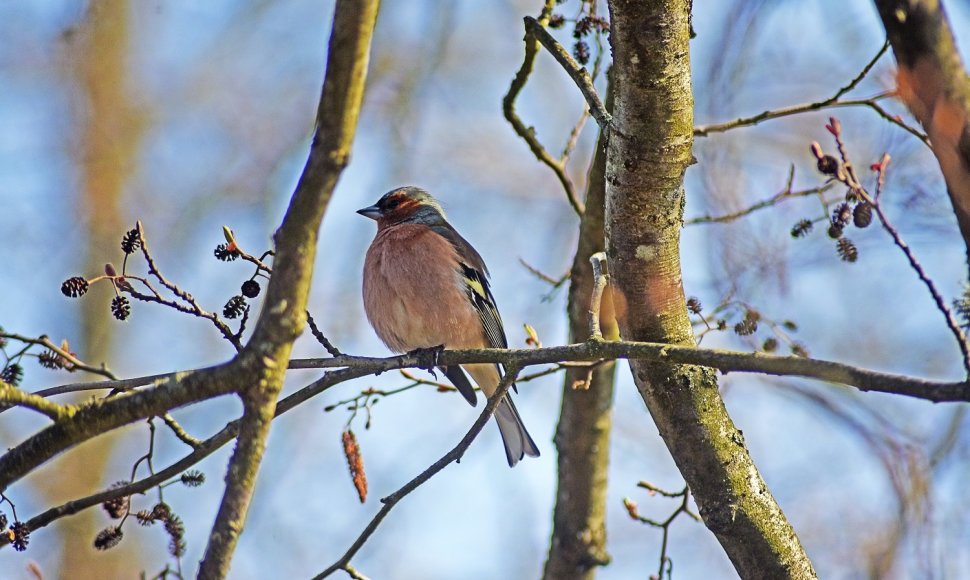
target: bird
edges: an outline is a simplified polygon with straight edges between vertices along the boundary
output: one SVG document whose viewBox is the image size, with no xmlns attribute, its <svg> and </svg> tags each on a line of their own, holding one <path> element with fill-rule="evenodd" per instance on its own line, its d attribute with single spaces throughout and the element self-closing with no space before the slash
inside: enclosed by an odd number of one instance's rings
<svg viewBox="0 0 970 580">
<path fill-rule="evenodd" d="M 508 344 L 500 315 L 490 288 L 488 270 L 479 253 L 449 223 L 440 203 L 424 189 L 406 185 L 387 192 L 373 205 L 361 209 L 356 212 L 377 222 L 377 232 L 366 253 L 363 271 L 362 295 L 367 319 L 383 343 L 393 352 L 404 353 L 428 349 L 507 348 Z M 524 424 L 508 392 L 493 413 L 503 441 L 509 466 L 514 467 L 524 456 L 539 457 L 539 451 Z M 477 398 L 466 372 L 489 398 L 497 390 L 502 374 L 500 365 L 488 363 L 438 366 L 469 404 L 476 406 Z"/>
</svg>

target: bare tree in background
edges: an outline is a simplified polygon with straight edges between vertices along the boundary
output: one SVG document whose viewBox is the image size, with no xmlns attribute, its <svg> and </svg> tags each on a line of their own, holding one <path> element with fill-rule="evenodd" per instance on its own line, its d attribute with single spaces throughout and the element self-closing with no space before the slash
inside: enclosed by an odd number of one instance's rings
<svg viewBox="0 0 970 580">
<path fill-rule="evenodd" d="M 727 325 L 724 317 L 704 316 L 700 302 L 684 295 L 680 235 L 684 224 L 685 174 L 693 162 L 693 139 L 804 112 L 851 106 L 869 108 L 930 146 L 940 166 L 963 239 L 970 249 L 970 87 L 941 5 L 931 1 L 876 2 L 899 66 L 898 94 L 926 133 L 885 112 L 879 99 L 849 100 L 845 95 L 869 72 L 875 60 L 830 99 L 709 126 L 695 126 L 690 57 L 690 0 L 608 1 L 609 16 L 597 14 L 597 3 L 584 1 L 572 24 L 576 40 L 571 54 L 548 32 L 567 23 L 554 0 L 546 0 L 536 18 L 525 18 L 525 58 L 503 103 L 504 115 L 541 164 L 553 172 L 579 222 L 579 238 L 569 277 L 569 345 L 518 350 L 420 352 L 380 360 L 341 354 L 306 311 L 319 226 L 348 157 L 359 120 L 378 0 L 337 0 L 311 151 L 270 253 L 248 253 L 228 228 L 215 257 L 248 262 L 255 272 L 220 312 L 205 310 L 192 295 L 164 275 L 151 250 L 150 225 L 139 223 L 122 238 L 123 265 L 105 267 L 105 274 L 67 279 L 61 291 L 76 298 L 97 282 L 113 289 L 113 315 L 128 318 L 132 300 L 158 304 L 207 321 L 238 352 L 230 361 L 208 368 L 124 380 L 46 338 L 2 332 L 7 363 L 0 378 L 0 404 L 34 410 L 51 422 L 0 456 L 0 511 L 11 510 L 0 544 L 27 549 L 31 531 L 100 504 L 118 523 L 99 532 L 94 545 L 107 550 L 123 540 L 126 520 L 165 527 L 175 565 L 159 574 L 183 576 L 184 530 L 176 513 L 161 499 L 162 488 L 175 482 L 197 486 L 202 476 L 190 468 L 227 443 L 234 442 L 221 502 L 198 573 L 199 578 L 226 578 L 246 518 L 273 418 L 346 381 L 394 369 L 480 362 L 502 363 L 507 377 L 460 442 L 436 462 L 381 501 L 382 506 L 342 555 L 317 577 L 340 572 L 362 579 L 353 559 L 398 503 L 453 462 L 459 461 L 514 381 L 565 370 L 562 407 L 556 436 L 559 476 L 550 547 L 543 574 L 546 579 L 590 578 L 609 561 L 605 526 L 608 449 L 616 358 L 629 358 L 635 384 L 686 484 L 682 491 L 666 491 L 643 481 L 643 489 L 679 502 L 668 521 L 644 518 L 633 501 L 625 504 L 630 517 L 663 530 L 657 578 L 672 574 L 666 546 L 671 522 L 682 514 L 703 520 L 743 578 L 812 578 L 817 575 L 795 531 L 767 486 L 727 410 L 718 383 L 718 371 L 815 379 L 870 391 L 961 405 L 970 402 L 969 380 L 937 381 L 879 372 L 839 362 L 812 359 L 793 341 L 790 356 L 773 355 L 778 339 L 754 353 L 698 348 L 698 336 Z M 844 230 L 878 223 L 924 285 L 970 371 L 970 348 L 965 332 L 970 314 L 970 294 L 954 304 L 944 296 L 889 217 L 882 195 L 891 158 L 856 160 L 837 117 L 826 126 L 832 142 L 808 144 L 824 183 L 800 193 L 788 186 L 772 199 L 728 215 L 699 218 L 708 223 L 732 221 L 795 197 L 819 196 L 827 215 L 796 224 L 791 234 L 802 237 L 821 221 L 845 262 L 856 261 L 857 249 Z M 126 481 L 25 518 L 15 513 L 11 486 L 40 469 L 48 460 L 98 436 L 142 420 L 150 423 L 151 444 Z M 514 109 L 540 51 L 551 53 L 588 104 L 561 156 L 552 155 Z M 168 413 L 175 408 L 205 403 L 225 394 L 241 401 L 243 415 L 207 439 L 193 437 Z M 28 354 L 50 367 L 101 374 L 105 380 L 29 392 L 18 387 Z M 566 164 L 588 116 L 599 126 L 599 136 L 581 200 Z M 152 463 L 156 429 L 169 433 L 191 449 L 181 460 L 160 468 Z M 361 501 L 368 495 L 363 459 L 354 431 L 347 427 L 342 444 Z M 585 68 L 593 38 L 608 42 L 612 57 L 607 94 L 601 99 L 594 85 L 607 47 L 598 50 L 592 74 Z M 308 320 L 313 334 L 330 358 L 291 360 L 292 347 Z M 280 399 L 287 368 L 328 368 L 325 376 Z M 753 334 L 759 323 L 785 329 L 745 305 L 733 329 L 742 337 Z M 395 393 L 369 390 L 334 404 L 369 414 L 373 399 Z M 55 403 L 51 396 L 94 390 L 100 397 L 76 404 Z M 133 496 L 157 489 L 160 501 L 147 510 L 132 510 Z M 263 308 L 246 334 L 251 304 L 268 278 Z M 409 376 L 413 385 L 450 386 Z M 142 257 L 145 275 L 128 263 Z M 527 366 L 553 365 L 529 376 Z M 137 475 L 143 460 L 150 474 Z"/>
</svg>

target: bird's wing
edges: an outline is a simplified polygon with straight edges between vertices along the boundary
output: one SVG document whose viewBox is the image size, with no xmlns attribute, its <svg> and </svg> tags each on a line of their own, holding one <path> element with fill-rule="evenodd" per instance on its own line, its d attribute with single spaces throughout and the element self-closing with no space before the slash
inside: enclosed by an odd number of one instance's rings
<svg viewBox="0 0 970 580">
<path fill-rule="evenodd" d="M 444 224 L 434 228 L 437 233 L 449 241 L 455 248 L 459 256 L 461 272 L 466 288 L 468 298 L 478 313 L 482 323 L 488 345 L 494 348 L 507 348 L 508 345 L 501 318 L 488 282 L 488 271 L 481 257 L 475 249 L 448 224 Z"/>
</svg>

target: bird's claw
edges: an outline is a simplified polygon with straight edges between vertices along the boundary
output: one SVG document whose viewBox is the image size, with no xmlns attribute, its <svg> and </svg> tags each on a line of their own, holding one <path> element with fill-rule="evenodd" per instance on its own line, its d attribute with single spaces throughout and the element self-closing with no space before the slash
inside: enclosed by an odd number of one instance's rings
<svg viewBox="0 0 970 580">
<path fill-rule="evenodd" d="M 437 375 L 434 368 L 438 366 L 438 360 L 441 354 L 444 350 L 444 344 L 432 347 L 415 349 L 408 354 L 417 358 L 419 368 L 426 370 L 432 374 L 437 380 Z"/>
</svg>

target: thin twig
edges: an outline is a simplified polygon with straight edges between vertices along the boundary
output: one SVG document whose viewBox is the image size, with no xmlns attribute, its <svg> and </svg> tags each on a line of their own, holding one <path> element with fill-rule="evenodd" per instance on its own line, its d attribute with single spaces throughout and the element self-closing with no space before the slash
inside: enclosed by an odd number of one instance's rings
<svg viewBox="0 0 970 580">
<path fill-rule="evenodd" d="M 176 309 L 211 321 L 220 332 L 234 347 L 238 352 L 242 347 L 240 340 L 220 318 L 218 314 L 204 310 L 192 295 L 167 279 L 161 272 L 154 260 L 148 245 L 147 238 L 144 233 L 144 229 L 139 219 L 136 226 L 141 241 L 140 248 L 148 267 L 149 274 L 155 277 L 163 286 L 188 305 L 188 309 L 173 301 L 162 298 L 160 294 L 152 288 L 149 282 L 145 279 L 140 280 L 151 288 L 155 296 L 154 300 L 129 288 L 128 293 L 141 300 L 158 302 Z"/>
<path fill-rule="evenodd" d="M 307 321 L 312 334 L 321 345 L 326 349 L 328 353 L 335 357 L 343 354 L 336 348 L 322 332 L 318 327 L 312 315 L 307 311 L 306 313 Z"/>
<path fill-rule="evenodd" d="M 583 111 L 571 131 L 565 147 L 560 158 L 561 163 L 565 163 L 577 144 L 581 133 L 587 121 L 590 117 L 590 111 L 588 106 L 584 106 Z M 602 33 L 598 32 L 595 35 L 597 46 L 597 50 L 591 74 L 591 79 L 595 81 L 598 77 L 601 69 L 604 52 Z"/>
<path fill-rule="evenodd" d="M 624 504 L 631 518 L 653 527 L 662 529 L 662 537 L 660 555 L 659 569 L 656 577 L 661 580 L 664 576 L 664 572 L 671 565 L 671 561 L 667 554 L 670 528 L 672 524 L 681 514 L 685 514 L 696 521 L 701 522 L 701 518 L 689 509 L 689 502 L 690 494 L 687 486 L 679 492 L 672 492 L 664 490 L 646 482 L 640 482 L 638 486 L 647 489 L 652 493 L 658 494 L 668 498 L 682 498 L 677 508 L 662 522 L 647 518 L 639 514 L 636 503 L 629 499 L 624 499 Z"/>
<path fill-rule="evenodd" d="M 954 336 L 962 353 L 965 368 L 970 374 L 970 347 L 967 337 L 946 301 L 911 249 L 885 215 L 880 203 L 869 197 L 869 199 L 883 227 L 892 238 L 894 243 L 906 257 L 911 267 L 917 274 L 920 280 L 925 284 L 937 307 L 943 315 L 949 329 Z"/>
<path fill-rule="evenodd" d="M 850 82 L 838 90 L 831 99 L 833 102 L 837 100 L 842 96 L 846 94 L 856 87 L 868 74 L 878 61 L 887 51 L 889 47 L 889 41 L 887 38 L 877 53 Z"/>
<path fill-rule="evenodd" d="M 929 146 L 930 142 L 927 135 L 901 121 L 879 105 L 878 101 L 888 98 L 894 95 L 886 93 L 865 99 L 856 99 L 837 101 L 826 100 L 789 106 L 765 111 L 750 117 L 740 118 L 727 122 L 715 124 L 697 126 L 694 130 L 694 137 L 705 137 L 715 133 L 722 133 L 736 128 L 754 126 L 762 122 L 830 108 L 867 107 L 874 110 L 882 117 L 910 133 Z"/>
<path fill-rule="evenodd" d="M 461 441 L 451 450 L 424 471 L 395 492 L 381 500 L 383 505 L 347 551 L 333 564 L 313 579 L 319 580 L 328 576 L 338 570 L 344 569 L 397 503 L 431 478 L 452 462 L 458 462 L 490 418 L 499 404 L 506 395 L 518 374 L 519 366 L 507 365 L 505 375 L 480 415 Z"/>
<path fill-rule="evenodd" d="M 83 371 L 102 376 L 111 379 L 118 379 L 115 375 L 102 364 L 100 367 L 88 364 L 77 358 L 75 354 L 52 342 L 46 334 L 36 338 L 29 337 L 14 333 L 0 332 L 0 338 L 18 341 L 27 345 L 34 345 L 41 346 L 53 352 L 70 364 L 70 372 Z"/>
<path fill-rule="evenodd" d="M 829 108 L 854 107 L 869 107 L 884 119 L 910 133 L 929 147 L 931 142 L 926 134 L 902 121 L 898 116 L 889 113 L 877 102 L 893 96 L 895 93 L 884 93 L 869 98 L 840 100 L 843 96 L 855 88 L 869 73 L 877 62 L 887 51 L 889 44 L 887 40 L 876 54 L 865 66 L 857 76 L 831 96 L 823 100 L 764 111 L 753 116 L 739 118 L 728 122 L 697 126 L 694 130 L 694 137 L 703 137 L 741 127 L 754 126 L 761 122 Z"/>
<path fill-rule="evenodd" d="M 576 188 L 567 172 L 565 159 L 557 159 L 549 153 L 536 136 L 534 127 L 527 127 L 515 110 L 515 100 L 524 87 L 533 69 L 535 60 L 539 47 L 538 41 L 527 31 L 525 38 L 525 53 L 522 64 L 516 74 L 502 102 L 504 118 L 512 125 L 513 129 L 527 144 L 538 160 L 553 171 L 563 188 L 570 205 L 579 216 L 583 215 L 585 208 L 577 193 Z M 555 0 L 546 0 L 539 17 L 540 22 L 547 23 L 556 3 Z"/>
<path fill-rule="evenodd" d="M 69 383 L 59 386 L 42 389 L 32 393 L 38 396 L 48 397 L 79 392 L 110 389 L 116 391 L 126 391 L 142 386 L 158 382 L 163 382 L 184 371 L 169 372 L 126 379 L 115 379 L 103 381 Z"/>
<path fill-rule="evenodd" d="M 841 123 L 835 118 L 831 118 L 828 127 L 834 138 L 841 158 L 844 170 L 837 173 L 836 178 L 850 188 L 861 198 L 872 206 L 883 228 L 890 236 L 895 244 L 906 257 L 911 267 L 927 288 L 937 308 L 943 316 L 950 331 L 956 340 L 962 355 L 964 365 L 970 379 L 970 344 L 956 317 L 934 282 L 929 276 L 909 246 L 904 240 L 885 214 L 881 204 L 883 186 L 885 182 L 885 174 L 889 161 L 889 155 L 885 154 L 880 162 L 872 166 L 877 173 L 877 187 L 875 195 L 871 195 L 863 186 L 848 155 L 846 146 L 842 138 Z"/>
<path fill-rule="evenodd" d="M 347 563 L 341 568 L 354 580 L 369 580 L 369 578 L 364 575 L 351 565 L 352 564 Z"/>
<path fill-rule="evenodd" d="M 783 190 L 770 197 L 741 210 L 718 216 L 705 215 L 685 220 L 683 224 L 687 225 L 730 222 L 765 208 L 772 207 L 784 200 L 810 196 L 825 193 L 834 187 L 835 182 L 830 182 L 820 186 L 802 190 L 792 191 L 790 187 Z"/>
<path fill-rule="evenodd" d="M 169 413 L 165 413 L 162 418 L 165 423 L 172 431 L 175 436 L 184 443 L 193 448 L 198 448 L 202 443 L 202 441 L 190 435 Z"/>
<path fill-rule="evenodd" d="M 852 90 L 866 77 L 876 63 L 888 50 L 889 43 L 886 39 L 877 53 L 849 83 L 837 90 L 835 94 L 825 99 L 811 103 L 797 105 L 771 110 L 767 110 L 751 117 L 741 118 L 726 123 L 697 126 L 694 130 L 694 136 L 702 137 L 740 127 L 755 125 L 763 121 L 826 108 L 840 103 L 839 99 Z M 872 99 L 874 101 L 889 95 L 883 95 Z"/>
<path fill-rule="evenodd" d="M 519 258 L 519 263 L 538 279 L 548 284 L 554 288 L 558 288 L 568 280 L 570 275 L 568 271 L 557 279 L 543 272 L 534 266 L 525 261 L 523 258 Z"/>
</svg>

